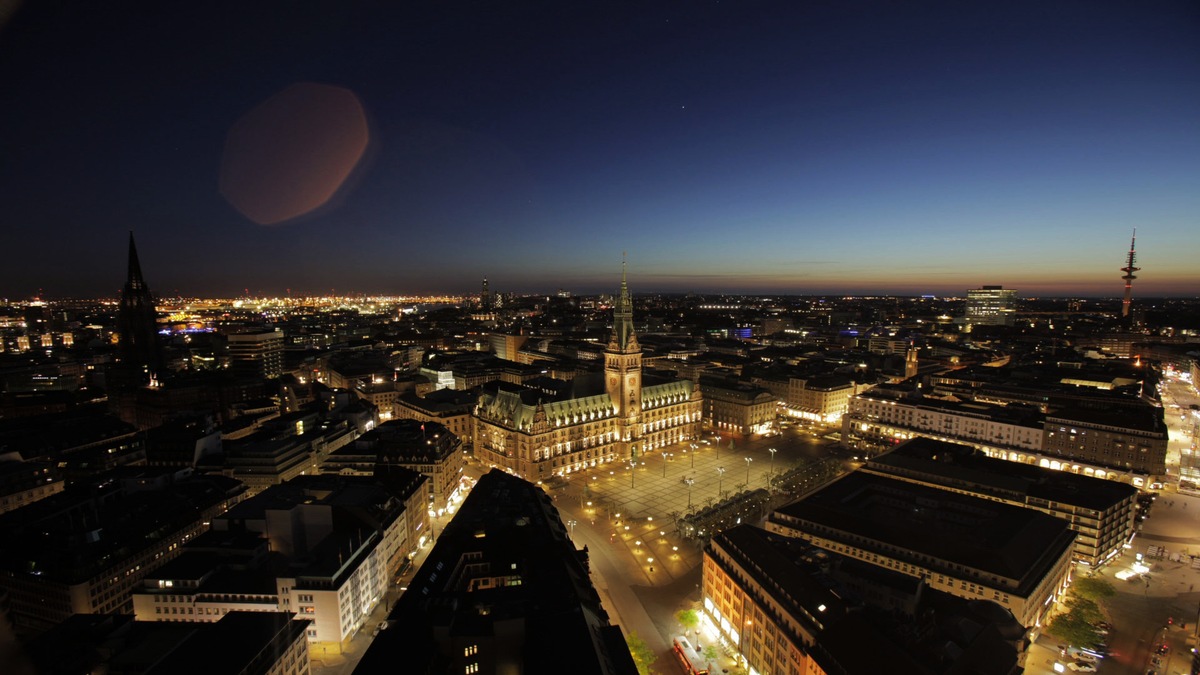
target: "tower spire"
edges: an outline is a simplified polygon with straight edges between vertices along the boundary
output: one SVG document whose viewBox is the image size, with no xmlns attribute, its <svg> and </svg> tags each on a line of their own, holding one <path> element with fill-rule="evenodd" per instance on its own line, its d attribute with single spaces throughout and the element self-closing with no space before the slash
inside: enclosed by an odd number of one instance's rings
<svg viewBox="0 0 1200 675">
<path fill-rule="evenodd" d="M 145 283 L 143 279 L 134 238 L 133 230 L 131 229 L 129 234 L 128 255 L 128 268 L 126 286 L 127 292 L 131 290 L 139 290 L 145 288 Z"/>
<path fill-rule="evenodd" d="M 1136 228 L 1134 228 L 1127 259 L 1126 266 L 1120 269 L 1125 273 L 1122 278 L 1125 282 L 1123 305 L 1122 306 L 1122 318 L 1128 318 L 1130 314 L 1132 281 L 1137 278 L 1133 273 L 1142 269 L 1135 266 L 1136 256 L 1135 250 L 1136 236 Z"/>
<path fill-rule="evenodd" d="M 634 332 L 632 316 L 632 302 L 627 283 L 627 265 L 625 255 L 623 251 L 621 282 L 618 298 L 614 308 L 614 319 L 613 330 L 610 340 L 609 349 L 623 352 L 640 351 Z"/>
<path fill-rule="evenodd" d="M 156 313 L 153 297 L 142 275 L 134 237 L 131 230 L 129 237 L 127 272 L 127 279 L 121 294 L 118 310 L 117 324 L 119 339 L 118 357 L 129 381 L 123 384 L 140 384 L 145 382 L 150 375 L 161 372 L 163 366 L 162 357 L 158 343 Z"/>
</svg>

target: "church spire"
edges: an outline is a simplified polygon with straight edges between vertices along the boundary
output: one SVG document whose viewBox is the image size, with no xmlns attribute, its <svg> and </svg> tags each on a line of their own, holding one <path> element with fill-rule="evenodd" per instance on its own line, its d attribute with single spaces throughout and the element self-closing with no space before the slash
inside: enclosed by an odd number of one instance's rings
<svg viewBox="0 0 1200 675">
<path fill-rule="evenodd" d="M 126 293 L 145 289 L 146 286 L 142 274 L 133 233 L 131 229 L 129 234 L 128 257 L 128 268 L 126 286 Z"/>
<path fill-rule="evenodd" d="M 142 379 L 150 374 L 159 372 L 162 368 L 162 358 L 158 343 L 155 302 L 143 277 L 132 230 L 129 237 L 127 279 L 121 294 L 118 310 L 117 324 L 119 339 L 119 360 L 128 371 L 138 373 L 138 378 Z"/>
</svg>

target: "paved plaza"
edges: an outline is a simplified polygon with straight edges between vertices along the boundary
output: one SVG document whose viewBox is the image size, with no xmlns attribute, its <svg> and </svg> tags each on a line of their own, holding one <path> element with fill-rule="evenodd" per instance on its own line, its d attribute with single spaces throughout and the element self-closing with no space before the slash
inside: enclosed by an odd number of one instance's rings
<svg viewBox="0 0 1200 675">
<path fill-rule="evenodd" d="M 750 440 L 720 438 L 706 432 L 703 441 L 679 443 L 639 458 L 635 469 L 629 464 L 613 464 L 572 475 L 565 488 L 549 490 L 576 528 L 585 524 L 617 546 L 623 546 L 638 564 L 648 585 L 669 584 L 701 562 L 698 544 L 679 537 L 675 527 L 676 518 L 700 510 L 744 490 L 766 489 L 770 477 L 827 455 L 829 442 L 800 430 L 787 430 L 781 435 Z"/>
</svg>

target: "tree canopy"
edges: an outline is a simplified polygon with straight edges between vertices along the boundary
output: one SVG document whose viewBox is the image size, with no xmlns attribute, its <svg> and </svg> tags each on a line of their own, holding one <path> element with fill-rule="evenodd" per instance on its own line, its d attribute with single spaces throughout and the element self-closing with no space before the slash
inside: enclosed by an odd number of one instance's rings
<svg viewBox="0 0 1200 675">
<path fill-rule="evenodd" d="M 1074 579 L 1070 590 L 1078 597 L 1090 600 L 1094 602 L 1105 598 L 1112 597 L 1116 593 L 1115 589 L 1110 582 L 1102 578 L 1096 577 L 1087 577 L 1085 576 Z"/>
<path fill-rule="evenodd" d="M 657 675 L 651 668 L 657 657 L 644 641 L 636 633 L 631 631 L 626 637 L 626 642 L 638 670 L 639 675 Z"/>
<path fill-rule="evenodd" d="M 675 614 L 675 618 L 685 630 L 694 630 L 699 624 L 700 619 L 698 613 L 693 609 L 685 609 L 679 611 Z"/>
</svg>

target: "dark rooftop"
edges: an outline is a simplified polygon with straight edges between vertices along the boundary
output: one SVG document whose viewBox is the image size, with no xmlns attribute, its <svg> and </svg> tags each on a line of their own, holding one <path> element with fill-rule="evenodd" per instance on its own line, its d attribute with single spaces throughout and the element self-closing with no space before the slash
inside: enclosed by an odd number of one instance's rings
<svg viewBox="0 0 1200 675">
<path fill-rule="evenodd" d="M 1076 537 L 1064 521 L 1032 510 L 858 471 L 844 477 L 794 503 L 778 509 L 777 513 L 879 543 L 1019 581 L 1022 585 L 1040 580 L 1040 570 L 1058 553 L 1068 551 Z"/>
<path fill-rule="evenodd" d="M 1105 510 L 1128 499 L 1137 493 L 1137 489 L 1127 484 L 989 457 L 970 446 L 922 437 L 916 437 L 869 461 L 867 467 L 885 472 L 893 470 L 931 474 L 970 484 L 991 494 L 1006 493 L 1011 497 L 1020 498 L 1026 496 L 1062 502 L 1094 510 Z"/>
</svg>

